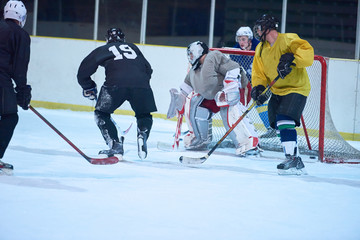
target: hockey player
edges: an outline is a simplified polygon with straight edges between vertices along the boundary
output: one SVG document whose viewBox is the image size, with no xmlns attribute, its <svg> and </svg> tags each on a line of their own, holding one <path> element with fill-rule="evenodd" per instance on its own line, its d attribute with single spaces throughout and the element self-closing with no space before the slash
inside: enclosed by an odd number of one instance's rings
<svg viewBox="0 0 360 240">
<path fill-rule="evenodd" d="M 2 162 L 2 159 L 10 141 L 13 135 L 14 130 L 18 122 L 17 105 L 18 105 L 27 111 L 31 98 L 31 86 L 27 84 L 27 73 L 30 56 L 30 35 L 22 28 L 26 21 L 27 11 L 25 5 L 20 1 L 8 1 L 4 8 L 4 20 L 0 22 L 0 171 L 7 172 L 11 172 L 14 167 L 10 164 Z M 13 82 L 16 86 L 14 91 Z"/>
<path fill-rule="evenodd" d="M 253 38 L 253 33 L 250 27 L 246 26 L 242 26 L 237 30 L 235 38 L 236 44 L 234 47 L 236 48 L 240 48 L 242 50 L 250 51 L 254 51 L 259 42 L 257 39 Z"/>
<path fill-rule="evenodd" d="M 254 39 L 253 33 L 250 27 L 246 26 L 242 26 L 237 30 L 235 38 L 236 42 L 235 48 L 239 48 L 242 50 L 250 51 L 254 51 L 259 42 L 255 37 Z M 255 107 L 264 125 L 267 130 L 268 131 L 259 137 L 264 138 L 276 137 L 276 133 L 275 129 L 271 128 L 268 118 L 267 107 L 267 101 L 262 105 Z M 250 93 L 251 89 L 251 76 L 253 57 L 251 56 L 241 55 L 243 56 L 236 56 L 237 58 L 239 57 L 241 58 L 236 60 L 243 66 L 246 72 L 247 76 L 249 80 L 248 88 L 248 92 Z M 248 94 L 249 98 L 251 99 L 250 94 Z M 250 100 L 246 101 L 250 103 Z"/>
<path fill-rule="evenodd" d="M 300 119 L 310 91 L 310 82 L 305 67 L 312 65 L 314 57 L 314 52 L 313 48 L 307 41 L 300 38 L 297 34 L 291 33 L 282 34 L 277 31 L 278 27 L 278 21 L 275 17 L 265 14 L 255 22 L 254 31 L 256 36 L 261 42 L 256 48 L 252 72 L 252 84 L 253 88 L 251 94 L 252 98 L 259 104 L 266 102 L 266 97 L 260 95 L 268 84 L 279 75 L 281 79 L 278 80 L 271 88 L 272 95 L 268 104 L 268 113 L 271 126 L 280 132 L 280 138 L 285 154 L 286 160 L 278 165 L 279 174 L 300 174 L 305 173 L 304 165 L 299 155 L 297 147 L 297 133 L 295 127 L 300 125 Z"/>
<path fill-rule="evenodd" d="M 211 126 L 211 119 L 214 113 L 219 111 L 227 131 L 233 125 L 246 109 L 240 102 L 239 86 L 243 88 L 247 85 L 248 81 L 245 73 L 238 63 L 234 62 L 218 51 L 213 51 L 209 52 L 208 46 L 203 42 L 197 41 L 190 44 L 187 49 L 188 60 L 192 66 L 180 88 L 180 93 L 175 89 L 170 90 L 172 100 L 169 107 L 167 118 L 175 116 L 176 111 L 181 111 L 184 106 L 185 116 L 189 131 L 184 138 L 184 144 L 186 149 L 200 149 L 205 147 L 212 141 Z M 258 146 L 258 138 L 254 127 L 248 118 L 244 118 L 229 135 L 236 147 L 236 154 L 240 156 L 244 156 L 248 153 L 254 154 Z"/>
<path fill-rule="evenodd" d="M 77 74 L 78 82 L 83 89 L 83 96 L 92 100 L 98 99 L 95 108 L 95 121 L 106 143 L 111 149 L 100 151 L 99 154 L 115 155 L 122 157 L 124 152 L 123 147 L 123 137 L 119 138 L 116 127 L 111 119 L 111 114 L 127 100 L 130 104 L 135 114 L 137 121 L 137 132 L 138 154 L 141 159 L 147 158 L 147 146 L 146 142 L 149 136 L 153 122 L 151 113 L 157 110 L 152 90 L 149 82 L 153 71 L 149 63 L 136 45 L 125 41 L 125 34 L 118 28 L 111 28 L 107 31 L 106 40 L 106 44 L 95 49 L 82 61 Z M 91 79 L 91 75 L 97 71 L 98 66 L 104 67 L 106 78 L 97 99 L 97 88 L 96 83 Z"/>
</svg>

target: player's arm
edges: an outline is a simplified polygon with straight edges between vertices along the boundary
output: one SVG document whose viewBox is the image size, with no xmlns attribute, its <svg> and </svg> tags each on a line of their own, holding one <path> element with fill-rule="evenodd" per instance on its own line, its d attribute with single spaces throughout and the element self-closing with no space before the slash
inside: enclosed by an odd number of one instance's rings
<svg viewBox="0 0 360 240">
<path fill-rule="evenodd" d="M 30 37 L 24 33 L 19 32 L 15 34 L 16 48 L 14 51 L 15 53 L 13 64 L 13 73 L 12 78 L 15 82 L 17 87 L 22 87 L 26 86 L 27 82 L 27 76 L 28 66 L 30 58 Z"/>
<path fill-rule="evenodd" d="M 302 68 L 307 67 L 312 65 L 314 60 L 314 50 L 312 46 L 305 40 L 298 38 L 297 38 L 292 41 L 291 42 L 290 49 L 292 53 L 293 53 L 295 58 L 293 62 L 294 62 L 297 68 Z"/>
<path fill-rule="evenodd" d="M 92 52 L 86 57 L 84 59 L 81 63 L 78 70 L 77 76 L 78 82 L 83 89 L 83 96 L 92 100 L 96 99 L 97 95 L 97 88 L 96 84 L 91 78 L 91 77 L 96 71 L 99 65 L 96 61 L 96 55 L 95 50 Z"/>
</svg>

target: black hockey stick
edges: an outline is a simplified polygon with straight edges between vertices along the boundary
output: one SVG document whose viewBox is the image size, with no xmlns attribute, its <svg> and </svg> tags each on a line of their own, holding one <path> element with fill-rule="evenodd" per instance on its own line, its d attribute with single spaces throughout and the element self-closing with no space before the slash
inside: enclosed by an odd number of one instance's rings
<svg viewBox="0 0 360 240">
<path fill-rule="evenodd" d="M 181 163 L 192 164 L 200 164 L 206 161 L 209 157 L 216 149 L 221 143 L 231 132 L 243 119 L 250 111 L 256 104 L 256 101 L 253 101 L 253 102 L 248 108 L 233 125 L 224 135 L 212 148 L 205 156 L 198 158 L 189 157 L 183 156 L 180 157 L 179 160 Z M 279 78 L 280 76 L 278 75 L 268 86 L 261 94 L 262 95 L 267 94 L 267 93 L 270 89 L 276 82 Z"/>
<path fill-rule="evenodd" d="M 60 136 L 72 147 L 82 156 L 86 159 L 89 163 L 97 165 L 106 165 L 115 164 L 119 162 L 119 160 L 117 157 L 113 156 L 105 158 L 92 158 L 86 155 L 78 148 L 67 138 L 58 130 L 46 119 L 36 110 L 30 105 L 29 104 L 29 109 L 31 110 L 41 119 L 51 128 Z"/>
</svg>

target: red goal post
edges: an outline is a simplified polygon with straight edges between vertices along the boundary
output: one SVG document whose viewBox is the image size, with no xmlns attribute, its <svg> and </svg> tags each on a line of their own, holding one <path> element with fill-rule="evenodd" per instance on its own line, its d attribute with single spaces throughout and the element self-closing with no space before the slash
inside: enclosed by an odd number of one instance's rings
<svg viewBox="0 0 360 240">
<path fill-rule="evenodd" d="M 302 126 L 296 128 L 298 133 L 298 146 L 301 154 L 316 156 L 320 162 L 335 163 L 360 163 L 360 151 L 354 148 L 347 142 L 343 138 L 337 130 L 332 120 L 328 104 L 327 95 L 327 76 L 328 58 L 315 55 L 313 64 L 306 68 L 308 73 L 311 85 L 311 90 L 307 99 L 307 103 L 304 110 L 302 120 Z M 211 51 L 217 50 L 223 53 L 233 60 L 239 62 L 240 65 L 249 67 L 253 61 L 254 51 L 243 51 L 239 49 L 231 48 L 210 48 Z M 267 150 L 282 151 L 281 143 L 277 136 L 272 138 L 260 138 L 260 147 Z M 260 119 L 256 110 L 252 110 L 249 114 L 259 134 L 261 135 L 267 131 Z M 223 127 L 216 127 L 219 123 L 219 116 L 214 115 L 213 128 L 214 141 L 222 136 L 225 131 Z"/>
</svg>

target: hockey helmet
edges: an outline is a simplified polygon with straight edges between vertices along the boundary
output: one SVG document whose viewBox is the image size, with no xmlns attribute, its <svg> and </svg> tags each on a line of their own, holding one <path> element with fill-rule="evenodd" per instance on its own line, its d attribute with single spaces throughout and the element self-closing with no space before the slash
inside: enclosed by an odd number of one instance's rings
<svg viewBox="0 0 360 240">
<path fill-rule="evenodd" d="M 27 11 L 25 6 L 22 1 L 19 1 L 11 0 L 7 2 L 4 8 L 4 19 L 13 19 L 18 21 L 20 26 L 23 27 L 25 26 L 27 15 Z"/>
<path fill-rule="evenodd" d="M 125 42 L 125 35 L 120 28 L 110 28 L 107 32 L 106 37 L 105 35 L 106 41 L 107 43 L 114 42 Z"/>
<path fill-rule="evenodd" d="M 199 61 L 201 57 L 209 52 L 209 50 L 208 46 L 204 43 L 200 41 L 198 41 L 191 43 L 187 48 L 187 55 L 189 63 L 193 66 L 194 70 L 195 69 L 199 66 Z"/>
<path fill-rule="evenodd" d="M 279 22 L 277 18 L 268 14 L 265 14 L 255 22 L 255 25 L 253 31 L 256 39 L 260 41 L 265 41 L 266 35 L 270 30 L 278 30 Z M 262 31 L 261 32 L 261 35 L 259 35 L 258 30 Z"/>
<path fill-rule="evenodd" d="M 252 40 L 253 38 L 253 33 L 250 27 L 247 26 L 243 26 L 239 28 L 236 33 L 235 39 L 236 43 L 238 41 L 238 37 L 241 36 L 247 36 L 249 40 Z"/>
</svg>

